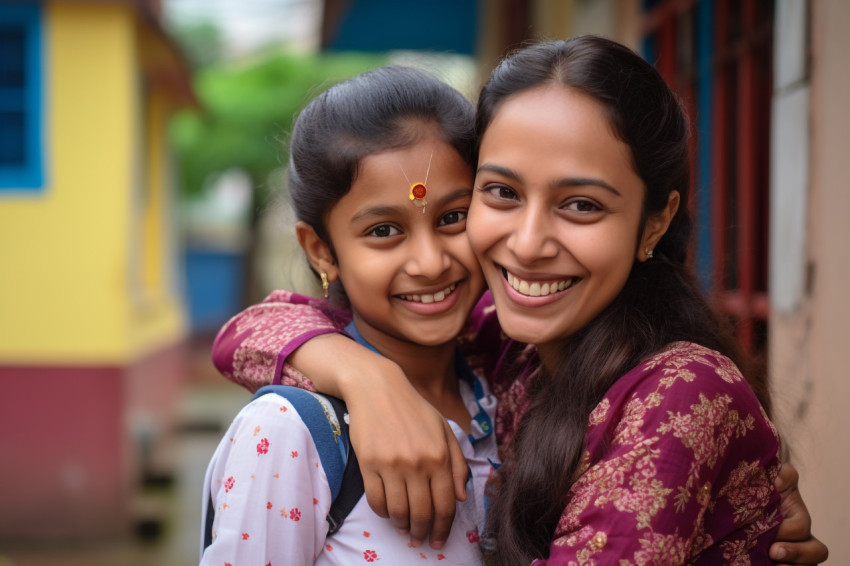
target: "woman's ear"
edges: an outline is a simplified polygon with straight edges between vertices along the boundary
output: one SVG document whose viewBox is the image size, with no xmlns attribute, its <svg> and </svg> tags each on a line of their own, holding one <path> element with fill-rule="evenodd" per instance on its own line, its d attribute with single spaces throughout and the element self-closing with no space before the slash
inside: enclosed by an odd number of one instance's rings
<svg viewBox="0 0 850 566">
<path fill-rule="evenodd" d="M 310 264 L 317 273 L 326 273 L 329 282 L 335 282 L 338 278 L 338 270 L 332 253 L 328 244 L 318 236 L 312 226 L 303 221 L 298 221 L 295 227 L 297 238 L 300 245 L 304 251 Z"/>
<path fill-rule="evenodd" d="M 651 259 L 655 247 L 667 230 L 680 205 L 680 195 L 678 191 L 671 191 L 668 197 L 668 201 L 665 207 L 660 211 L 647 219 L 644 229 L 640 244 L 637 251 L 637 259 L 642 262 Z"/>
</svg>

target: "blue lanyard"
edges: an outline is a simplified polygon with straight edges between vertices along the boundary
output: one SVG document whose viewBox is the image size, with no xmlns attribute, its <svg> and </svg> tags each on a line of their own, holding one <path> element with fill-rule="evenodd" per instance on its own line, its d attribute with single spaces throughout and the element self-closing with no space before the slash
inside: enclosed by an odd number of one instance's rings
<svg viewBox="0 0 850 566">
<path fill-rule="evenodd" d="M 480 403 L 485 397 L 485 393 L 481 382 L 468 365 L 465 359 L 458 350 L 455 355 L 455 369 L 459 379 L 461 379 L 468 383 L 473 389 L 478 409 L 477 414 L 473 416 L 473 420 L 478 423 L 480 430 L 484 433 L 480 436 L 476 437 L 471 433 L 467 436 L 473 445 L 487 438 L 492 434 L 493 428 L 491 419 Z M 361 336 L 356 327 L 353 321 L 346 326 L 345 331 L 348 335 L 360 344 L 381 355 L 378 351 Z"/>
</svg>

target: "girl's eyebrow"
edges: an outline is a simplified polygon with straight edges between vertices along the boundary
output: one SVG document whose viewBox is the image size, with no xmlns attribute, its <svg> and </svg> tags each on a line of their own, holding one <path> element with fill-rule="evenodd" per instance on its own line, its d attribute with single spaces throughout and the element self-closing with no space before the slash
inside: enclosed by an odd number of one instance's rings
<svg viewBox="0 0 850 566">
<path fill-rule="evenodd" d="M 454 190 L 435 202 L 436 205 L 441 206 L 451 202 L 457 200 L 464 198 L 470 198 L 473 192 L 471 187 L 463 187 Z"/>
<path fill-rule="evenodd" d="M 562 178 L 550 183 L 551 188 L 563 188 L 587 186 L 596 186 L 602 188 L 611 192 L 618 196 L 622 196 L 622 193 L 611 184 L 599 178 L 583 177 L 566 178 Z M 491 172 L 523 184 L 522 176 L 517 172 L 508 168 L 493 164 L 485 163 L 478 168 L 477 172 Z"/>
<path fill-rule="evenodd" d="M 399 206 L 389 205 L 385 206 L 377 205 L 359 211 L 351 218 L 351 222 L 354 223 L 375 218 L 384 218 L 397 216 L 405 214 L 409 209 L 405 206 Z M 463 187 L 452 191 L 433 203 L 434 206 L 444 206 L 448 203 L 465 198 L 471 197 L 472 189 L 468 187 Z M 415 209 L 415 212 L 421 214 L 421 209 Z M 428 206 L 432 205 L 430 202 Z"/>
<path fill-rule="evenodd" d="M 366 208 L 359 211 L 351 218 L 351 222 L 353 223 L 374 218 L 383 218 L 395 216 L 403 214 L 403 208 L 399 206 L 385 206 L 378 205 Z"/>
</svg>

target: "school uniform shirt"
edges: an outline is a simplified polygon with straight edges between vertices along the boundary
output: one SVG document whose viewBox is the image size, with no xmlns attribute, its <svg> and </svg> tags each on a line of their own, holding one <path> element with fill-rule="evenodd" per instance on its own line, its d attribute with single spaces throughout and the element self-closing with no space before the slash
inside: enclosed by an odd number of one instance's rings
<svg viewBox="0 0 850 566">
<path fill-rule="evenodd" d="M 483 382 L 466 369 L 459 381 L 461 395 L 471 415 L 471 432 L 468 436 L 456 423 L 449 421 L 468 463 L 470 474 L 467 484 L 467 501 L 457 503 L 456 517 L 444 549 L 434 550 L 426 543 L 417 548 L 410 547 L 409 536 L 399 534 L 388 520 L 374 514 L 363 495 L 335 535 L 328 536 L 327 514 L 332 502 L 328 481 L 310 432 L 290 403 L 279 395 L 268 394 L 253 400 L 237 415 L 215 452 L 207 469 L 204 485 L 203 518 L 210 504 L 213 509 L 212 542 L 205 550 L 202 532 L 201 565 L 229 566 L 340 565 L 375 563 L 398 565 L 432 563 L 473 565 L 483 563 L 479 546 L 485 513 L 485 484 L 497 459 L 497 450 L 492 425 L 496 403 Z"/>
</svg>

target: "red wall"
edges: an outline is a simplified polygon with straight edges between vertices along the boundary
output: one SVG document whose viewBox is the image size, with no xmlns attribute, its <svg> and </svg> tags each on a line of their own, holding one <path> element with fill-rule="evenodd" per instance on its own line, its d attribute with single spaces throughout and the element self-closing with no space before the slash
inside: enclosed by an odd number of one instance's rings
<svg viewBox="0 0 850 566">
<path fill-rule="evenodd" d="M 185 374 L 185 358 L 182 346 L 159 353 L 128 367 L 74 367 L 0 366 L 0 515 L 0 540 L 82 539 L 107 537 L 125 533 L 131 525 L 130 506 L 131 498 L 140 485 L 139 447 L 130 424 L 131 416 L 156 424 L 158 445 L 166 443 L 174 427 L 175 409 Z"/>
</svg>

